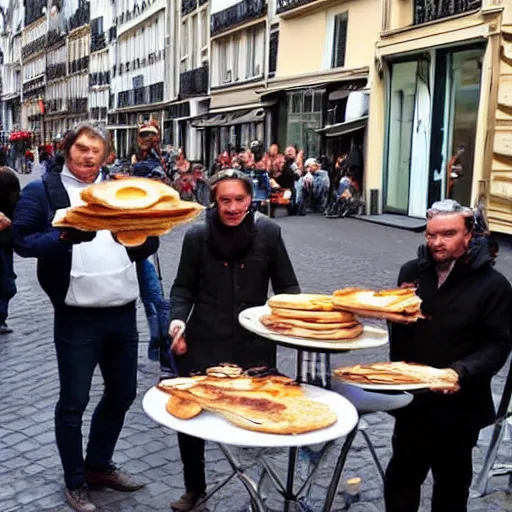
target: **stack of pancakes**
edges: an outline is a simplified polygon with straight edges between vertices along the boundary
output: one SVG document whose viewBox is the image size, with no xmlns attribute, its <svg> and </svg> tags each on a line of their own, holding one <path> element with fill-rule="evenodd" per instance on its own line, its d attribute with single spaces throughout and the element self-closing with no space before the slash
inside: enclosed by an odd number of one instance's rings
<svg viewBox="0 0 512 512">
<path fill-rule="evenodd" d="M 328 295 L 308 294 L 279 294 L 269 299 L 267 303 L 271 310 L 271 314 L 263 315 L 260 319 L 261 323 L 274 332 L 292 337 L 321 340 L 346 340 L 358 337 L 363 331 L 363 327 L 355 318 L 353 313 L 334 310 L 333 297 Z"/>
<path fill-rule="evenodd" d="M 367 317 L 393 321 L 403 323 L 412 323 L 420 319 L 424 318 L 421 311 L 421 298 L 416 295 L 415 288 L 403 288 L 378 291 L 358 289 L 359 288 L 345 288 L 334 292 L 332 298 L 334 309 L 341 311 L 350 312 L 362 317 Z"/>
<path fill-rule="evenodd" d="M 84 231 L 110 230 L 119 242 L 128 247 L 142 245 L 148 236 L 159 236 L 165 234 L 178 225 L 191 221 L 199 215 L 203 207 L 195 203 L 180 200 L 178 192 L 161 182 L 145 178 L 130 177 L 126 179 L 107 181 L 89 186 L 80 193 L 83 205 L 57 211 L 53 223 L 54 227 L 70 227 Z"/>
</svg>

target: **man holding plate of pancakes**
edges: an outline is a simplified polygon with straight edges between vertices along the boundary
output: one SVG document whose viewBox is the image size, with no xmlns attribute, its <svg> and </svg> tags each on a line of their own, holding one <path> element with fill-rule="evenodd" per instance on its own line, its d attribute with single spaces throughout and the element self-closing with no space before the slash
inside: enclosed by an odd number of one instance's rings
<svg viewBox="0 0 512 512">
<path fill-rule="evenodd" d="M 490 383 L 492 378 L 504 364 L 511 349 L 510 331 L 512 302 L 511 285 L 505 277 L 493 268 L 497 250 L 491 241 L 482 215 L 451 200 L 436 202 L 427 212 L 426 245 L 419 247 L 418 258 L 403 265 L 398 278 L 398 286 L 417 288 L 417 293 L 422 300 L 422 312 L 425 318 L 413 323 L 390 322 L 390 340 L 391 360 L 422 364 L 441 369 L 446 386 L 416 395 L 411 405 L 394 412 L 396 421 L 393 438 L 393 454 L 386 473 L 385 496 L 386 512 L 414 512 L 419 509 L 421 486 L 430 469 L 434 479 L 432 512 L 466 512 L 472 476 L 472 449 L 476 444 L 480 430 L 494 421 L 495 415 Z"/>
</svg>

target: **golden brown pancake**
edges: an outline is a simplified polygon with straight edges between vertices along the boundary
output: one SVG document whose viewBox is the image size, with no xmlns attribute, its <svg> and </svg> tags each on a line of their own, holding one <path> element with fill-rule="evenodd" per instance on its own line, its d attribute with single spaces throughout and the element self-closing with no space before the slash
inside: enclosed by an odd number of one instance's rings
<svg viewBox="0 0 512 512">
<path fill-rule="evenodd" d="M 272 314 L 276 315 L 282 318 L 295 319 L 308 322 L 323 323 L 343 323 L 356 321 L 352 313 L 340 311 L 305 311 L 273 307 L 271 308 Z"/>
<path fill-rule="evenodd" d="M 326 295 L 301 293 L 299 294 L 279 294 L 268 299 L 267 303 L 270 308 L 278 308 L 300 310 L 325 311 L 331 311 L 334 309 L 333 305 L 332 296 Z"/>
</svg>

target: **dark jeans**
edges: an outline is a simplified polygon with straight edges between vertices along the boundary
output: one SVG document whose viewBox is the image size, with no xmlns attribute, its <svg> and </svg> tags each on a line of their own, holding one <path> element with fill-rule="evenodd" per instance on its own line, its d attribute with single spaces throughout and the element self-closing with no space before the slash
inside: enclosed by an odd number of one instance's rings
<svg viewBox="0 0 512 512">
<path fill-rule="evenodd" d="M 136 396 L 138 339 L 135 302 L 124 306 L 108 308 L 81 308 L 62 306 L 55 311 L 55 341 L 60 383 L 60 394 L 55 413 L 56 439 L 64 471 L 65 482 L 68 489 L 77 489 L 84 484 L 86 466 L 100 471 L 112 468 L 112 455 L 125 419 L 125 415 Z M 104 380 L 103 395 L 92 416 L 86 463 L 83 458 L 81 425 L 84 411 L 88 403 L 92 377 L 98 364 Z"/>
<path fill-rule="evenodd" d="M 17 292 L 15 281 L 16 277 L 13 266 L 13 256 L 12 249 L 0 246 L 0 326 L 5 323 L 8 316 L 8 308 L 9 302 L 16 293 Z"/>
<path fill-rule="evenodd" d="M 396 422 L 393 437 L 393 454 L 386 472 L 385 494 L 386 512 L 415 512 L 419 509 L 421 486 L 431 469 L 434 481 L 431 512 L 466 512 L 472 476 L 472 448 L 477 444 L 479 429 L 463 426 L 444 426 L 434 425 L 429 422 L 399 418 Z"/>
<path fill-rule="evenodd" d="M 188 434 L 178 433 L 178 441 L 181 459 L 183 464 L 184 480 L 186 491 L 204 492 L 206 488 L 205 467 L 205 440 L 187 435 Z"/>
</svg>

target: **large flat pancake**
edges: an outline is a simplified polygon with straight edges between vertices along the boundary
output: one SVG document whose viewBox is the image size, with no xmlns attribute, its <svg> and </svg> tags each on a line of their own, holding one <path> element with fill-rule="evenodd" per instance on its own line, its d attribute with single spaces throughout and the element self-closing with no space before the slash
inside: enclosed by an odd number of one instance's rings
<svg viewBox="0 0 512 512">
<path fill-rule="evenodd" d="M 100 205 L 90 204 L 73 208 L 74 212 L 103 217 L 118 217 L 127 218 L 150 217 L 179 217 L 195 211 L 202 208 L 198 204 L 191 202 L 170 200 L 166 198 L 147 208 L 134 210 L 116 210 Z"/>
<path fill-rule="evenodd" d="M 315 294 L 300 293 L 298 294 L 279 294 L 272 297 L 267 301 L 268 306 L 272 308 L 279 308 L 300 310 L 325 311 L 331 311 L 334 309 L 333 305 L 332 296 L 327 295 Z"/>
<path fill-rule="evenodd" d="M 308 311 L 271 307 L 272 314 L 274 314 L 282 318 L 295 319 L 308 322 L 323 323 L 342 323 L 354 321 L 355 318 L 353 314 L 349 312 L 339 311 Z"/>
<path fill-rule="evenodd" d="M 353 316 L 352 320 L 347 322 L 325 323 L 310 321 L 297 320 L 297 319 L 281 317 L 278 315 L 270 314 L 268 320 L 270 324 L 277 325 L 281 325 L 284 327 L 288 326 L 317 331 L 330 331 L 350 328 L 356 326 L 358 323 Z"/>
</svg>

